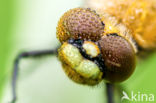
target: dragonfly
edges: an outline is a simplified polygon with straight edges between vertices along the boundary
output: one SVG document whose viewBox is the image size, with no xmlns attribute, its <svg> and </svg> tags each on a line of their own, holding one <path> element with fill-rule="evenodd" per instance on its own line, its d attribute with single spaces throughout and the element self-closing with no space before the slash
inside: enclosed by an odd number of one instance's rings
<svg viewBox="0 0 156 103">
<path fill-rule="evenodd" d="M 23 58 L 32 58 L 49 55 L 57 55 L 62 65 L 64 71 L 70 79 L 77 83 L 85 85 L 94 86 L 98 84 L 103 81 L 106 83 L 106 90 L 108 101 L 108 103 L 114 103 L 113 92 L 114 84 L 118 84 L 128 79 L 133 73 L 136 67 L 136 63 L 137 57 L 144 55 L 150 52 L 155 51 L 156 45 L 156 8 L 156 0 L 84 0 L 84 6 L 82 7 L 72 9 L 64 13 L 58 22 L 56 35 L 61 44 L 61 46 L 51 50 L 32 51 L 24 52 L 20 53 L 16 58 L 14 64 L 12 79 L 12 97 L 13 95 L 12 103 L 15 103 L 17 98 L 16 91 L 16 87 L 20 60 Z"/>
</svg>

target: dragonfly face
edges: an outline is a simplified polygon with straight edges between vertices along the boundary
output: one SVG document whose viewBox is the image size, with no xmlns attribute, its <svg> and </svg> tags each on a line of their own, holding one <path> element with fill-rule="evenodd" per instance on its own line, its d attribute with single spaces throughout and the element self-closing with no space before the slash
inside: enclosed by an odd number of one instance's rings
<svg viewBox="0 0 156 103">
<path fill-rule="evenodd" d="M 97 84 L 103 79 L 108 82 L 114 83 L 123 81 L 127 79 L 133 72 L 135 68 L 135 54 L 136 52 L 134 47 L 127 37 L 121 36 L 124 35 L 122 31 L 120 31 L 120 28 L 115 26 L 115 25 L 110 23 L 113 21 L 105 21 L 103 17 L 99 15 L 94 11 L 93 11 L 89 9 L 77 8 L 69 11 L 64 14 L 61 18 L 58 24 L 57 31 L 57 36 L 60 41 L 62 45 L 58 52 L 60 61 L 62 62 L 62 65 L 67 75 L 73 80 L 78 83 L 90 85 L 95 85 Z"/>
</svg>

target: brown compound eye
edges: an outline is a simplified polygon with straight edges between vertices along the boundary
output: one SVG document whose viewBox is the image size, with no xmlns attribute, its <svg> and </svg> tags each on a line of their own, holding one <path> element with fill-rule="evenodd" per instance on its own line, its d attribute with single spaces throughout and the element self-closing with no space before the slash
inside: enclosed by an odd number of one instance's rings
<svg viewBox="0 0 156 103">
<path fill-rule="evenodd" d="M 135 53 L 132 46 L 131 45 L 127 40 L 120 36 L 114 33 L 115 34 L 109 34 L 102 37 L 98 42 L 101 49 L 102 57 L 104 61 L 105 64 L 104 77 L 105 80 L 112 83 L 119 82 L 126 80 L 133 72 L 135 68 L 135 64 L 136 60 Z"/>
<path fill-rule="evenodd" d="M 67 41 L 69 38 L 78 39 L 88 40 L 95 41 L 99 40 L 104 32 L 104 24 L 101 20 L 99 16 L 94 12 L 89 9 L 81 8 L 78 8 L 70 10 L 63 15 L 60 20 L 58 24 L 57 31 L 57 35 L 58 39 L 62 42 Z"/>
</svg>

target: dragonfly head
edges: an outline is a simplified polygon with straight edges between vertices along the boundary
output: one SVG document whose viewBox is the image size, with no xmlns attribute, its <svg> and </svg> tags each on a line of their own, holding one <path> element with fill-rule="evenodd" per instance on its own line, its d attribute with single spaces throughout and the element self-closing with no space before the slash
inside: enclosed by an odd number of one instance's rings
<svg viewBox="0 0 156 103">
<path fill-rule="evenodd" d="M 118 34 L 120 33 L 116 31 L 116 29 L 109 29 L 107 23 L 108 22 L 105 23 L 102 17 L 94 11 L 90 9 L 81 8 L 78 8 L 70 10 L 63 15 L 58 23 L 57 32 L 57 37 L 61 43 L 62 45 L 58 51 L 58 55 L 64 69 L 67 75 L 73 80 L 78 83 L 84 84 L 93 85 L 97 84 L 103 79 L 108 82 L 113 83 L 120 82 L 126 80 L 133 72 L 135 68 L 135 51 L 133 47 L 129 41 L 125 38 Z"/>
</svg>

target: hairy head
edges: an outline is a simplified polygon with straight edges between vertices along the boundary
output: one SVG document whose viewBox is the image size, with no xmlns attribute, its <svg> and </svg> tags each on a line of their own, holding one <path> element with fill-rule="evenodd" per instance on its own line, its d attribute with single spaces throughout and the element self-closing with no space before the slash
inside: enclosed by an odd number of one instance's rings
<svg viewBox="0 0 156 103">
<path fill-rule="evenodd" d="M 124 36 L 123 32 L 120 27 L 116 27 L 111 19 L 105 20 L 102 15 L 97 14 L 96 12 L 90 9 L 82 8 L 75 8 L 77 9 L 72 9 L 68 11 L 63 15 L 58 23 L 57 32 L 57 37 L 60 41 L 62 44 L 61 48 L 59 50 L 59 58 L 66 73 L 72 80 L 78 83 L 84 84 L 93 85 L 97 84 L 103 79 L 108 82 L 114 83 L 123 81 L 127 79 L 133 72 L 135 68 L 135 49 L 133 45 L 135 45 L 126 37 L 128 36 Z M 126 32 L 125 30 L 124 33 Z"/>
</svg>

